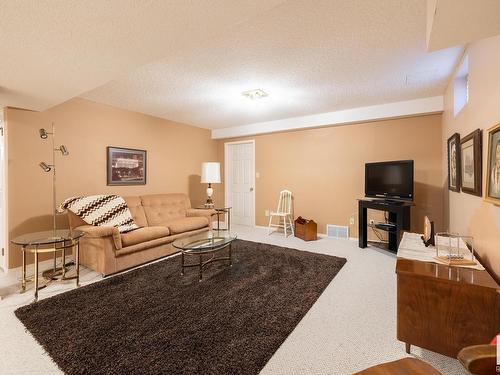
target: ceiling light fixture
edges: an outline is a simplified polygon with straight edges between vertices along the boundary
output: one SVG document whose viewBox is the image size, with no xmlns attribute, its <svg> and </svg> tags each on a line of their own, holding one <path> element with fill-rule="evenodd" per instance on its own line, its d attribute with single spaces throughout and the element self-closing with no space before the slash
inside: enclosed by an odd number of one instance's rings
<svg viewBox="0 0 500 375">
<path fill-rule="evenodd" d="M 248 98 L 253 100 L 256 99 L 260 99 L 268 96 L 268 94 L 262 90 L 260 89 L 253 89 L 255 90 L 250 90 L 243 92 L 242 91 L 242 95 Z"/>
</svg>

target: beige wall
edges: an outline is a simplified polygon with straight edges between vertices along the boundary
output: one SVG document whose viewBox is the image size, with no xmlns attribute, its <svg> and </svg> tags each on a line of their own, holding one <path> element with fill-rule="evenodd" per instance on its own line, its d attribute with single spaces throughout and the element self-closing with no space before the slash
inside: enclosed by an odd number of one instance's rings
<svg viewBox="0 0 500 375">
<path fill-rule="evenodd" d="M 500 122 L 500 36 L 482 40 L 470 45 L 467 50 L 469 58 L 469 102 L 455 118 L 453 112 L 453 79 L 446 91 L 445 98 L 445 111 L 443 115 L 443 155 L 447 155 L 446 146 L 446 140 L 457 131 L 462 138 L 477 128 L 483 129 L 483 168 L 486 168 L 487 144 L 487 129 Z M 482 257 L 494 271 L 496 275 L 500 277 L 500 207 L 486 202 L 482 198 L 464 193 L 451 192 L 446 189 L 445 194 L 446 209 L 445 214 L 446 223 L 451 231 L 474 236 L 474 242 L 478 251 Z M 443 156 L 443 185 L 447 186 L 446 156 Z M 485 176 L 486 170 L 483 170 L 483 193 L 485 186 Z"/>
<path fill-rule="evenodd" d="M 354 216 L 355 224 L 350 226 L 350 236 L 357 237 L 357 199 L 364 196 L 364 162 L 405 159 L 415 159 L 415 197 L 416 205 L 412 210 L 412 231 L 422 231 L 423 216 L 427 214 L 435 221 L 438 229 L 442 229 L 442 160 L 441 147 L 442 141 L 441 114 L 384 121 L 263 135 L 252 137 L 219 141 L 219 160 L 224 161 L 224 142 L 246 139 L 256 139 L 256 172 L 260 173 L 260 178 L 256 179 L 256 225 L 267 225 L 268 219 L 265 215 L 265 210 L 276 209 L 279 191 L 286 188 L 293 192 L 295 199 L 295 215 L 313 219 L 318 222 L 320 232 L 325 233 L 325 224 L 349 225 L 350 218 Z M 370 216 L 377 220 L 381 217 L 370 211 Z"/>
<path fill-rule="evenodd" d="M 57 158 L 57 197 L 59 202 L 72 195 L 113 193 L 127 195 L 173 192 L 184 192 L 190 195 L 193 205 L 202 202 L 205 187 L 200 184 L 201 162 L 217 159 L 217 142 L 210 140 L 210 131 L 168 121 L 139 113 L 123 110 L 81 99 L 74 99 L 43 112 L 35 112 L 8 108 L 6 113 L 8 152 L 8 174 L 9 234 L 10 238 L 26 232 L 50 229 L 52 200 L 51 195 L 51 173 L 45 173 L 37 166 L 40 161 L 51 162 L 50 140 L 41 140 L 37 130 L 43 127 L 49 129 L 53 121 L 56 125 L 56 143 L 67 145 L 70 156 Z M 106 146 L 128 147 L 147 150 L 147 185 L 129 187 L 106 186 Z M 21 254 L 17 247 L 9 246 L 9 268 L 20 266 Z M 67 225 L 61 217 L 61 226 Z"/>
</svg>

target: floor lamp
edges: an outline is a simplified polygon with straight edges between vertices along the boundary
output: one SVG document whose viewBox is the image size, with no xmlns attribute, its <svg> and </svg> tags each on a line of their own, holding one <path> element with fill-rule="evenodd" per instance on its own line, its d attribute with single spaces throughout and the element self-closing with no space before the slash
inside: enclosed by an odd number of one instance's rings
<svg viewBox="0 0 500 375">
<path fill-rule="evenodd" d="M 59 212 L 57 205 L 56 186 L 56 154 L 60 152 L 63 157 L 69 155 L 68 149 L 63 145 L 56 147 L 55 138 L 55 127 L 52 122 L 52 128 L 50 132 L 43 128 L 39 129 L 39 134 L 41 139 L 46 140 L 50 136 L 51 140 L 52 150 L 52 161 L 50 165 L 45 162 L 40 162 L 39 165 L 42 170 L 47 173 L 52 171 L 52 201 L 53 209 L 52 213 L 53 219 L 53 236 L 57 238 L 57 228 L 56 217 Z M 57 275 L 60 270 L 56 268 L 56 253 L 54 253 L 54 265 L 53 270 L 51 270 L 44 272 L 44 277 L 53 278 Z"/>
</svg>

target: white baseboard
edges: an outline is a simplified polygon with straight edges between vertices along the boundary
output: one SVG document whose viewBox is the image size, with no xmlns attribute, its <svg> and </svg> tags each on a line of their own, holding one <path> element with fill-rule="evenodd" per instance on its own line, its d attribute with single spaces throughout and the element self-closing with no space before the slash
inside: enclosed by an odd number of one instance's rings
<svg viewBox="0 0 500 375">
<path fill-rule="evenodd" d="M 318 233 L 317 236 L 321 238 L 332 238 L 334 237 L 329 237 L 324 233 Z M 257 225 L 253 226 L 256 228 L 263 229 L 268 229 L 268 226 Z M 358 237 L 349 237 L 349 239 L 347 240 L 354 241 L 358 241 Z"/>
</svg>

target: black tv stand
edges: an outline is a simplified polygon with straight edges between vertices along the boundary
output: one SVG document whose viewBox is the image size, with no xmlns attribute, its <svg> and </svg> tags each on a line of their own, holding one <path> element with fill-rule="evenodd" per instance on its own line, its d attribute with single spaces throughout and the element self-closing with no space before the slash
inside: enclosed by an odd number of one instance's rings
<svg viewBox="0 0 500 375">
<path fill-rule="evenodd" d="M 379 201 L 386 205 L 404 205 L 405 203 L 404 201 L 390 200 L 381 200 Z"/>
<path fill-rule="evenodd" d="M 367 234 L 368 223 L 367 222 L 367 209 L 373 209 L 381 211 L 388 212 L 389 216 L 389 222 L 395 224 L 395 229 L 387 230 L 389 239 L 388 248 L 390 251 L 397 252 L 403 229 L 404 230 L 410 230 L 410 208 L 414 205 L 413 202 L 370 199 L 360 199 L 358 202 L 358 210 L 359 248 L 366 248 L 368 239 Z"/>
</svg>

